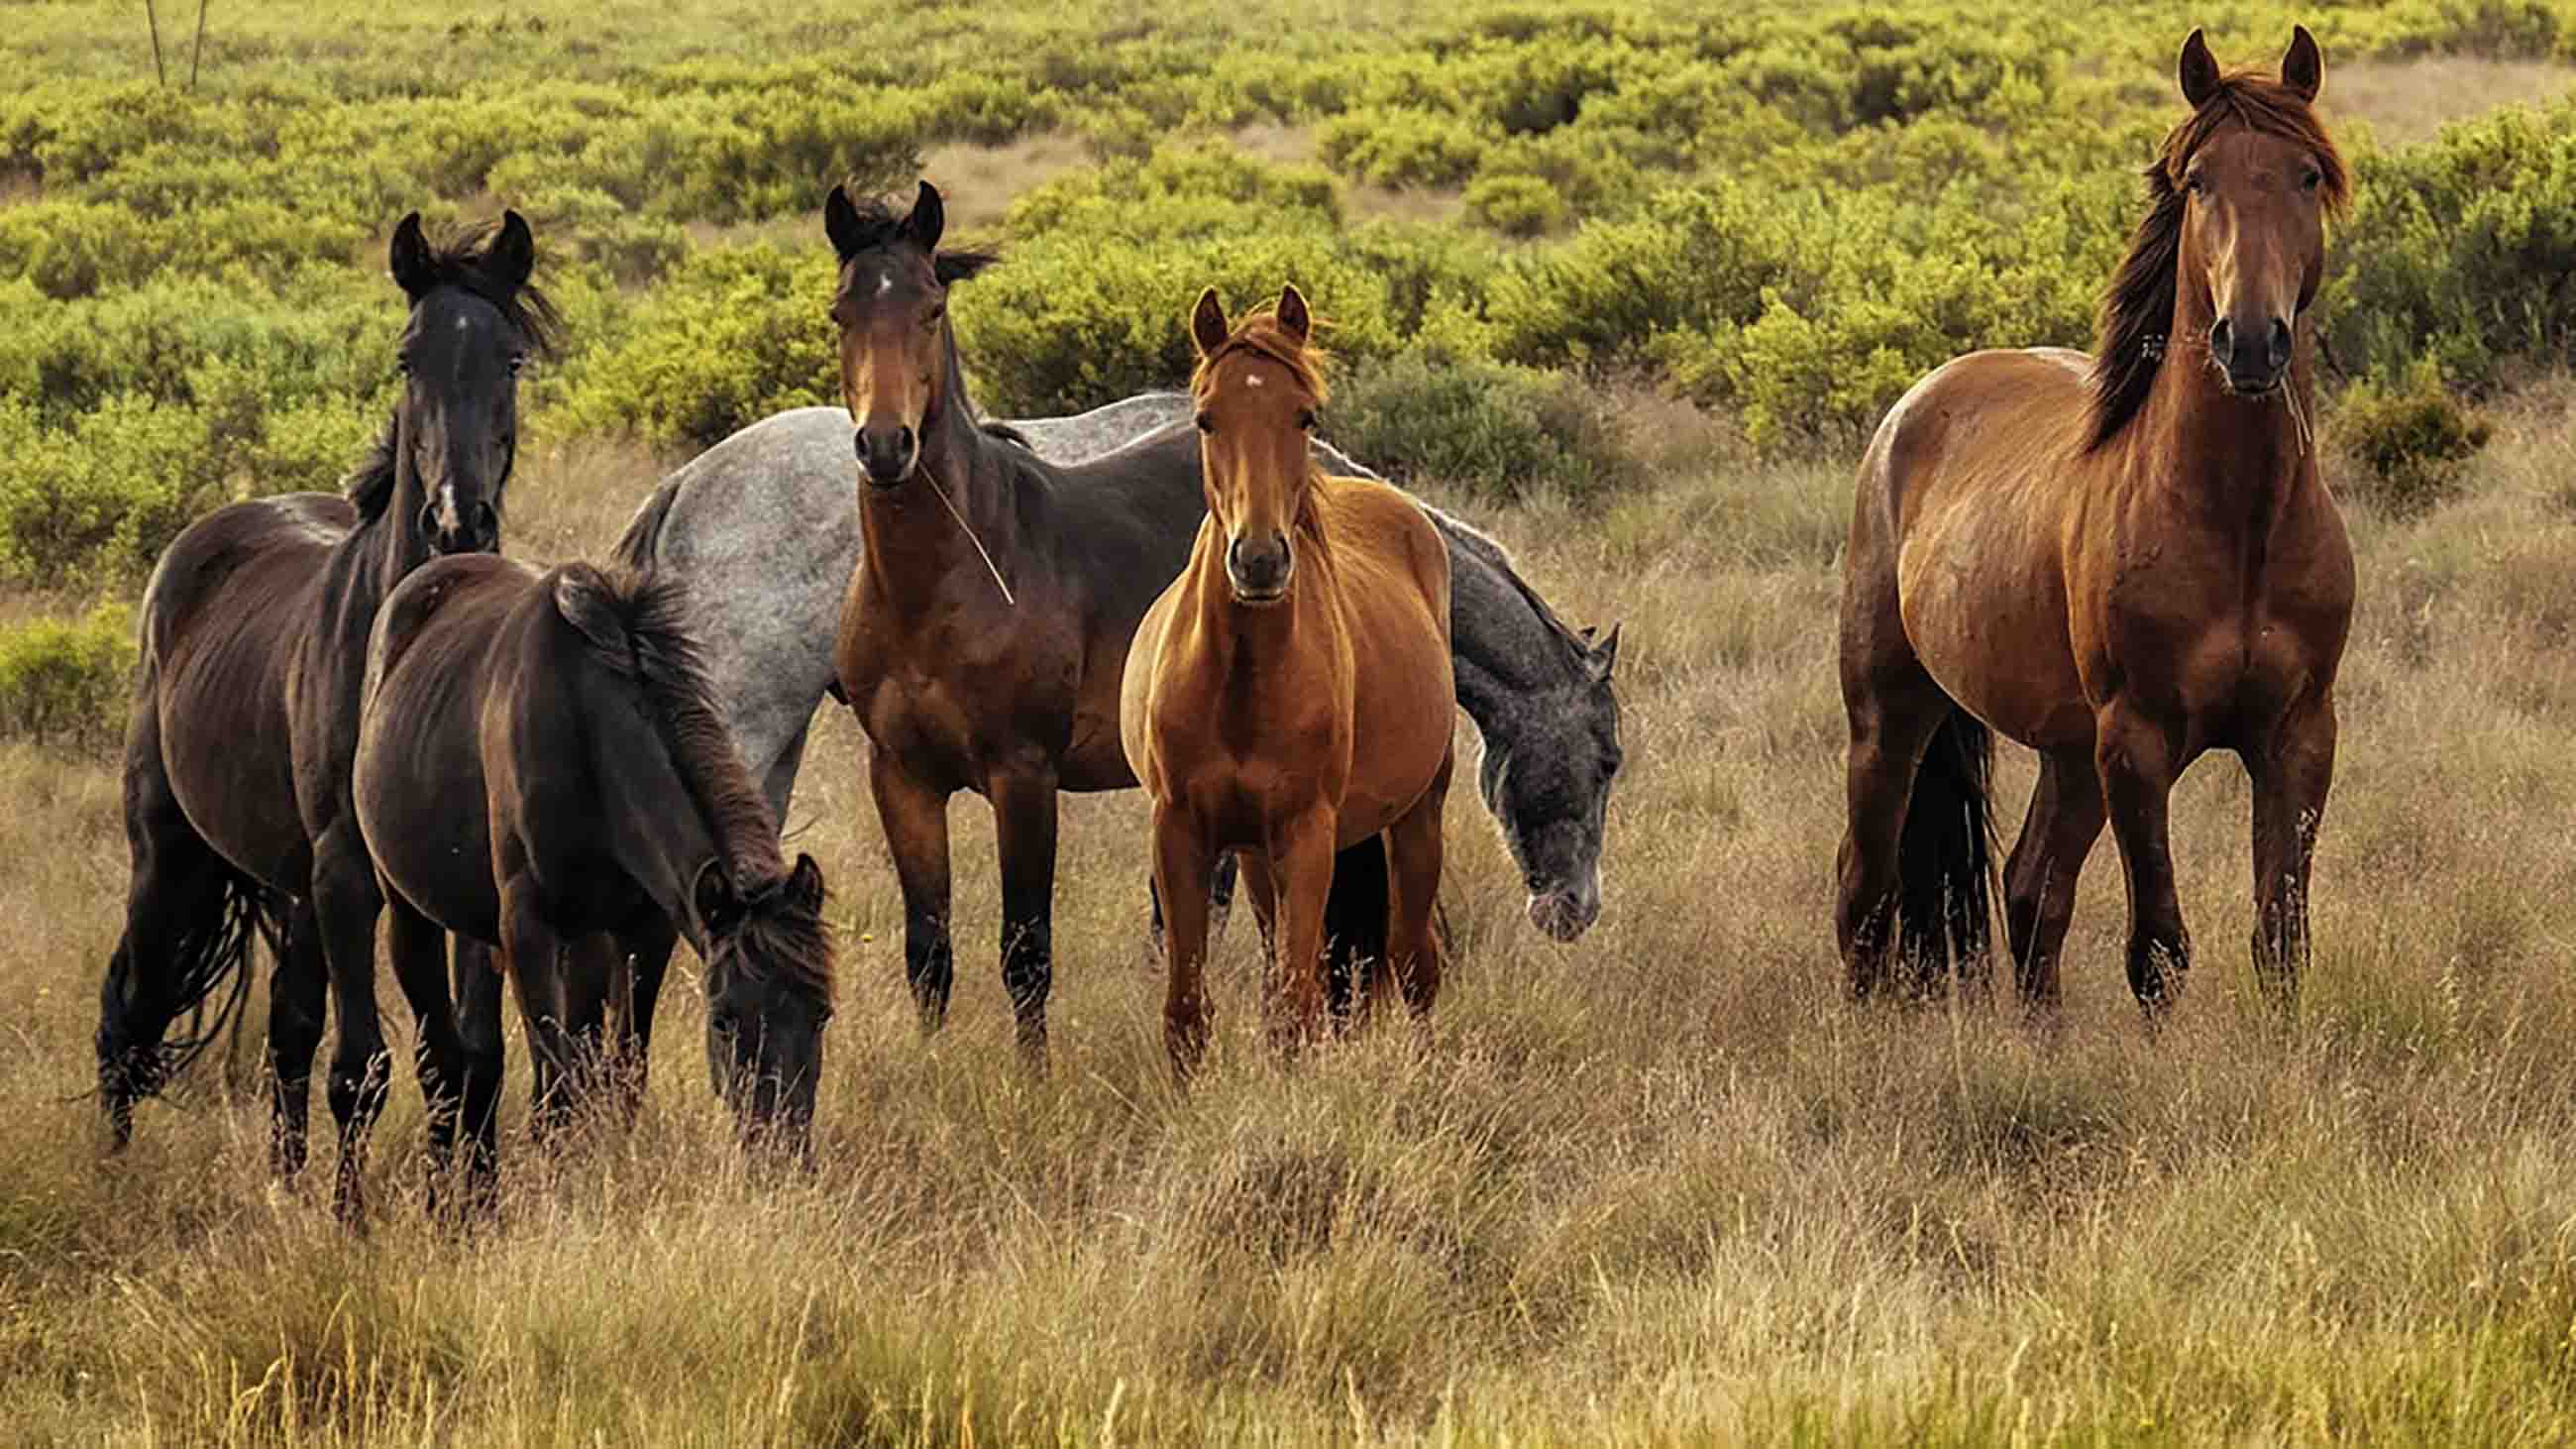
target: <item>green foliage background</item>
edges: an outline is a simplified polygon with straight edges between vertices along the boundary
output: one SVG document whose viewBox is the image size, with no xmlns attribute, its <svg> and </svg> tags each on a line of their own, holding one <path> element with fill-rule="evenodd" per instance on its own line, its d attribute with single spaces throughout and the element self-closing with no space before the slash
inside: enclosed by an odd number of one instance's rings
<svg viewBox="0 0 2576 1449">
<path fill-rule="evenodd" d="M 1007 413 L 1079 409 L 1183 374 L 1182 309 L 1210 281 L 1240 306 L 1293 277 L 1331 314 L 1377 460 L 1508 493 L 1569 471 L 1496 439 L 1532 435 L 1576 379 L 1618 373 L 1734 415 L 1765 449 L 1848 442 L 1921 371 L 1974 346 L 2088 342 L 2095 298 L 2137 209 L 2137 168 L 2176 113 L 2170 58 L 2198 12 L 2177 3 L 1706 5 L 1474 0 L 1391 6 L 850 7 L 727 3 L 668 13 L 598 0 L 410 15 L 345 2 L 217 18 L 196 90 L 154 83 L 141 23 L 108 5 L 14 6 L 0 59 L 33 80 L 0 101 L 0 581 L 129 585 L 186 519 L 229 497 L 328 486 L 385 404 L 386 345 L 401 319 L 380 258 L 392 221 L 413 206 L 446 223 L 515 205 L 536 223 L 546 282 L 568 307 L 571 349 L 535 386 L 538 433 L 631 432 L 659 445 L 703 445 L 772 410 L 831 396 L 819 195 L 836 178 L 890 191 L 910 183 L 930 147 L 1074 133 L 1097 162 L 1018 197 L 1001 228 L 1006 264 L 961 293 L 957 313 L 983 405 Z M 2576 307 L 2576 107 L 2489 117 L 2401 151 L 2346 126 L 2362 185 L 2321 306 L 2331 382 L 2483 391 L 2567 353 Z M 2576 55 L 2576 21 L 2541 0 L 2233 6 L 2210 37 L 2231 62 L 2271 64 L 2296 17 L 2315 28 L 2335 63 L 2429 53 Z M 1256 123 L 1301 135 L 1312 159 L 1279 159 L 1232 139 Z M 1388 408 L 1447 389 L 1434 427 L 1393 424 Z M 1409 189 L 1425 206 L 1355 206 L 1357 190 Z"/>
</svg>

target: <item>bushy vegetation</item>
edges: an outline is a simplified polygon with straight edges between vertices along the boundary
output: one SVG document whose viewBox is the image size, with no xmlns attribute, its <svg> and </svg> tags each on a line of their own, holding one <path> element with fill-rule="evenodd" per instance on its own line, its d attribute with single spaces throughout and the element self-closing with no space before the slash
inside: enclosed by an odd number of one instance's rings
<svg viewBox="0 0 2576 1449">
<path fill-rule="evenodd" d="M 1855 435 L 1922 369 L 1981 344 L 2088 341 L 2094 298 L 2136 211 L 2135 167 L 2173 115 L 2171 52 L 2197 14 L 2168 0 L 2045 8 L 1956 0 L 1940 5 L 1605 6 L 1581 0 L 1462 0 L 1390 11 L 1347 33 L 1213 3 L 1138 24 L 1001 7 L 929 21 L 897 6 L 826 20 L 725 5 L 687 22 L 613 8 L 410 22 L 341 1 L 302 13 L 217 20 L 201 90 L 153 85 L 130 16 L 75 4 L 19 13 L 0 53 L 42 80 L 0 98 L 0 421 L 13 463 L 0 488 L 0 571 L 17 578 L 134 577 L 180 521 L 229 496 L 328 485 L 376 409 L 399 304 L 380 274 L 386 228 L 413 206 L 440 223 L 514 204 L 537 222 L 547 281 L 570 303 L 573 347 L 536 389 L 535 430 L 632 430 L 658 445 L 702 444 L 775 407 L 829 397 L 817 198 L 832 180 L 899 187 L 934 146 L 1074 132 L 1103 162 L 1015 199 L 1001 233 L 1009 258 L 959 304 L 975 379 L 996 411 L 1071 409 L 1176 379 L 1187 355 L 1178 316 L 1201 284 L 1251 298 L 1292 277 L 1341 322 L 1336 341 L 1353 363 L 1435 354 L 1471 369 L 1620 370 L 1733 414 L 1768 449 Z M 2564 106 L 2465 125 L 2424 147 L 2362 156 L 2360 199 L 2322 303 L 2334 379 L 2394 383 L 2422 356 L 2473 392 L 2565 355 L 2576 321 L 2576 111 Z M 2400 4 L 2242 8 L 2212 38 L 2228 60 L 2268 63 L 2295 15 L 2318 28 L 2333 63 L 2443 51 L 2544 58 L 2576 52 L 2576 30 L 2545 0 L 2400 0 Z M 1301 138 L 1312 159 L 1237 151 L 1227 131 L 1256 122 Z M 1385 192 L 1458 198 L 1446 209 L 1354 204 Z"/>
<path fill-rule="evenodd" d="M 2345 455 L 2360 466 L 2361 496 L 2395 516 L 2417 516 L 2460 491 L 2469 461 L 2492 437 L 2492 425 L 2448 387 L 2430 361 L 2413 369 L 2401 383 L 2390 387 L 2367 381 L 2347 390 L 2334 421 L 2333 436 Z"/>
<path fill-rule="evenodd" d="M 131 609 L 109 602 L 76 619 L 39 618 L 0 629 L 0 736 L 83 750 L 97 750 L 121 738 L 125 723 L 136 651 Z"/>
</svg>

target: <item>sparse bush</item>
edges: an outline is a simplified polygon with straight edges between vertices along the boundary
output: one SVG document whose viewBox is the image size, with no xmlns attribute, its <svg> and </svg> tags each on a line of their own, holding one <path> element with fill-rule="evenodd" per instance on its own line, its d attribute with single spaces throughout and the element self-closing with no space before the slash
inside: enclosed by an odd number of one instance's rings
<svg viewBox="0 0 2576 1449">
<path fill-rule="evenodd" d="M 1380 107 L 1348 112 L 1327 123 L 1319 132 L 1318 145 L 1326 161 L 1338 171 L 1358 179 L 1389 187 L 1430 187 L 1459 185 L 1471 175 L 1492 138 L 1454 113 L 1403 107 Z"/>
<path fill-rule="evenodd" d="M 1592 504 L 1641 482 L 1644 469 L 1623 446 L 1609 400 L 1575 377 L 1484 362 L 1459 361 L 1411 352 L 1353 369 L 1330 403 L 1327 427 L 1338 444 L 1394 477 L 1434 479 L 1467 489 L 1489 502 L 1506 503 L 1544 494 Z"/>
<path fill-rule="evenodd" d="M 2360 467 L 2361 497 L 2399 518 L 2424 513 L 2459 491 L 2468 461 L 2484 447 L 2493 432 L 2489 422 L 2444 385 L 2436 368 L 2421 364 L 2395 387 L 2366 382 L 2346 390 L 2330 423 L 2330 438 Z"/>
<path fill-rule="evenodd" d="M 87 749 L 110 749 L 122 735 L 136 654 L 132 610 L 121 603 L 106 603 L 79 619 L 41 618 L 0 630 L 0 736 L 29 739 L 37 743 Z"/>
<path fill-rule="evenodd" d="M 1567 204 L 1558 189 L 1537 177 L 1526 175 L 1483 176 L 1469 185 L 1463 197 L 1468 217 L 1507 235 L 1530 238 L 1562 227 L 1568 216 Z"/>
</svg>

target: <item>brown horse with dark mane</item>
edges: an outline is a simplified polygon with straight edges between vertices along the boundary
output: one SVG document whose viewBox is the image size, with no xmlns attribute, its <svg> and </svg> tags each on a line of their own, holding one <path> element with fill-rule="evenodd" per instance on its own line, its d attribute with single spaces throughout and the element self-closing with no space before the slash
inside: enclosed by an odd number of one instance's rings
<svg viewBox="0 0 2576 1449">
<path fill-rule="evenodd" d="M 684 934 L 707 963 L 711 1073 L 745 1133 L 803 1149 L 822 1063 L 833 976 L 820 873 L 809 856 L 787 866 L 773 816 L 721 720 L 675 578 L 603 573 L 580 563 L 547 572 L 496 557 L 441 559 L 415 573 L 383 606 L 369 654 L 365 712 L 352 781 L 356 811 L 387 889 L 396 966 L 435 972 L 442 930 L 501 948 L 539 1071 L 537 1128 L 551 1130 L 613 1061 L 625 1090 L 640 1094 L 655 993 L 639 989 L 625 1007 L 621 1051 L 603 1043 L 605 1008 L 623 983 L 630 954 L 660 960 Z M 491 1098 L 465 1101 L 478 1177 L 491 1164 Z"/>
<path fill-rule="evenodd" d="M 1292 1048 L 1318 1031 L 1325 1011 L 1324 919 L 1338 852 L 1382 835 L 1390 867 L 1387 948 L 1369 963 L 1368 999 L 1398 988 L 1418 1019 L 1428 1019 L 1441 976 L 1433 913 L 1443 860 L 1442 813 L 1453 765 L 1449 558 L 1446 544 L 1418 504 L 1382 482 L 1322 476 L 1307 445 L 1325 390 L 1304 297 L 1289 285 L 1275 308 L 1230 327 L 1213 288 L 1202 294 L 1190 323 L 1199 359 L 1192 385 L 1209 504 L 1188 565 L 1140 622 L 1123 672 L 1122 725 L 1125 755 L 1153 801 L 1154 878 L 1166 911 L 1166 1049 L 1185 1075 L 1205 1051 L 1207 1007 L 1201 978 L 1210 914 L 1204 885 L 1222 852 L 1238 849 L 1255 901 L 1271 901 L 1275 954 L 1264 992 L 1275 1042 Z"/>
<path fill-rule="evenodd" d="M 124 766 L 124 811 L 133 867 L 125 928 L 105 976 L 96 1046 L 101 1094 L 115 1143 L 129 1137 L 132 1108 L 213 1037 L 214 1027 L 165 1041 L 170 1025 L 231 981 L 228 1015 L 247 988 L 246 959 L 254 933 L 267 936 L 278 959 L 269 1008 L 275 1168 L 292 1174 L 304 1160 L 308 1070 L 322 1031 L 326 959 L 339 1040 L 328 1088 L 343 1147 L 336 1199 L 344 1215 L 358 1211 L 363 1136 L 381 1107 L 389 1065 L 374 999 L 376 879 L 347 796 L 367 638 L 381 600 L 434 554 L 496 550 L 516 441 L 516 385 L 522 362 L 549 346 L 555 314 L 528 281 L 535 259 L 529 226 L 513 211 L 494 230 L 442 247 L 425 240 L 417 212 L 398 225 L 390 246 L 391 273 L 412 303 L 395 359 L 404 379 L 392 419 L 342 496 L 300 493 L 234 504 L 193 523 L 163 554 L 145 591 L 140 620 L 141 665 Z M 443 972 L 407 972 L 400 981 L 421 1022 L 424 1088 L 443 1100 L 455 1063 L 499 1060 L 460 1042 Z M 432 1146 L 442 1150 L 454 1123 L 438 1118 Z M 472 959 L 459 961 L 460 979 L 481 972 Z"/>
<path fill-rule="evenodd" d="M 2310 862 L 2332 775 L 2337 726 L 2332 692 L 2354 601 L 2354 564 L 2342 521 L 2317 472 L 2306 317 L 2324 266 L 2324 222 L 2349 200 L 2348 170 L 2312 110 L 2324 67 L 2313 37 L 2298 28 L 2275 77 L 2222 73 L 2197 30 L 2181 49 L 2179 83 L 2193 114 L 2170 133 L 2146 176 L 2151 205 L 2107 298 L 2096 354 L 2050 349 L 1975 353 L 1919 381 L 1882 422 L 1860 468 L 1841 619 L 1841 681 L 1850 725 L 1849 830 L 1840 852 L 1837 933 L 1855 994 L 1882 990 L 1898 956 L 1916 990 L 1937 990 L 1952 966 L 1981 980 L 1990 927 L 1989 732 L 1998 731 L 2040 752 L 2041 776 L 2004 874 L 2005 913 L 2023 1001 L 2051 1012 L 2078 873 L 2107 817 L 2128 873 L 2130 986 L 2152 1015 L 2180 990 L 2190 955 L 2168 847 L 2168 795 L 2179 772 L 2212 747 L 2237 751 L 2252 777 L 2256 979 L 2286 1011 L 2307 957 Z"/>
</svg>

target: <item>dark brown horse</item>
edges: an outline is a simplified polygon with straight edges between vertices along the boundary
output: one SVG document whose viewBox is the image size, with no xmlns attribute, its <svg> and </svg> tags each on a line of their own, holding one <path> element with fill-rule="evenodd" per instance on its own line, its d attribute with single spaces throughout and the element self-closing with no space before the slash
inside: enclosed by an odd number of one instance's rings
<svg viewBox="0 0 2576 1449">
<path fill-rule="evenodd" d="M 386 886 L 396 969 L 435 973 L 442 930 L 501 947 L 539 1070 L 538 1127 L 551 1127 L 605 1064 L 603 1017 L 630 955 L 659 961 L 682 933 L 706 960 L 714 1085 L 735 1106 L 745 1138 L 774 1135 L 800 1150 L 806 1141 L 830 1008 L 833 950 L 820 918 L 823 882 L 810 856 L 786 865 L 774 819 L 723 723 L 685 618 L 679 581 L 570 565 L 548 573 L 495 557 L 443 558 L 416 572 L 383 606 L 369 655 L 364 721 L 354 765 L 354 807 Z M 626 1007 L 623 1085 L 640 1092 L 654 993 L 642 989 Z M 477 1131 L 475 1169 L 490 1164 L 490 1098 L 460 1104 Z"/>
<path fill-rule="evenodd" d="M 1321 475 L 1307 441 L 1325 394 L 1305 299 L 1290 285 L 1275 308 L 1230 327 L 1213 289 L 1203 292 L 1190 323 L 1199 359 L 1192 386 L 1209 508 L 1187 567 L 1144 616 L 1124 666 L 1122 720 L 1125 755 L 1153 801 L 1154 878 L 1167 912 L 1166 1047 L 1186 1075 L 1204 1053 L 1207 1009 L 1201 978 L 1209 921 L 1205 883 L 1222 852 L 1239 849 L 1256 898 L 1275 901 L 1274 961 L 1264 993 L 1275 1042 L 1291 1048 L 1316 1034 L 1325 1013 L 1325 916 L 1337 853 L 1382 837 L 1393 896 L 1369 980 L 1371 998 L 1395 984 L 1418 1018 L 1426 1018 L 1439 988 L 1440 952 L 1432 921 L 1443 856 L 1442 811 L 1453 766 L 1449 550 L 1423 509 L 1385 483 Z"/>
<path fill-rule="evenodd" d="M 172 1022 L 242 975 L 253 932 L 265 931 L 279 955 L 269 1014 L 277 1169 L 292 1174 L 304 1160 L 307 1076 L 322 1027 L 326 959 L 339 1036 L 328 1088 L 343 1147 L 336 1199 L 345 1215 L 358 1211 L 363 1136 L 382 1104 L 388 1064 L 374 997 L 376 880 L 347 797 L 367 638 L 381 600 L 433 554 L 496 549 L 516 440 L 516 380 L 523 361 L 549 344 L 554 313 L 528 280 L 535 259 L 528 225 L 513 212 L 492 233 L 440 247 L 425 241 L 416 212 L 396 228 L 391 269 L 413 309 L 396 354 L 405 381 L 392 418 L 342 498 L 306 493 L 233 504 L 190 525 L 161 557 L 143 598 L 140 673 L 124 763 L 124 811 L 133 867 L 126 926 L 103 981 L 97 1048 L 101 1094 L 115 1143 L 129 1137 L 133 1101 L 154 1091 L 211 1033 L 165 1041 Z M 424 1077 L 465 1059 L 446 984 L 433 969 L 401 978 L 421 1022 Z M 460 978 L 489 974 L 460 960 Z"/>
<path fill-rule="evenodd" d="M 1993 730 L 2040 752 L 2041 776 L 2005 873 L 2005 910 L 2022 998 L 2043 1012 L 2059 1001 L 2059 958 L 2079 870 L 2107 817 L 2128 873 L 2130 986 L 2152 1014 L 2179 990 L 2190 955 L 2168 850 L 2168 794 L 2179 773 L 2206 749 L 2236 750 L 2252 777 L 2256 978 L 2286 1010 L 2308 954 L 2309 865 L 2331 778 L 2337 730 L 2332 691 L 2354 600 L 2354 564 L 2338 510 L 2317 476 L 2305 312 L 2323 272 L 2325 219 L 2348 202 L 2348 172 L 2313 111 L 2323 59 L 2302 27 L 2273 77 L 2222 73 L 2196 30 L 2180 52 L 2180 90 L 2193 109 L 2146 172 L 2151 205 L 2107 298 L 2096 355 L 2057 350 L 1979 353 L 1954 360 L 1915 385 L 1882 422 L 1860 469 L 1841 620 L 1841 680 L 1852 734 L 1836 928 L 1855 993 L 1880 990 L 1898 953 L 1921 989 L 1935 987 L 1951 965 L 1981 968 L 1989 929 L 1988 767 Z"/>
</svg>

